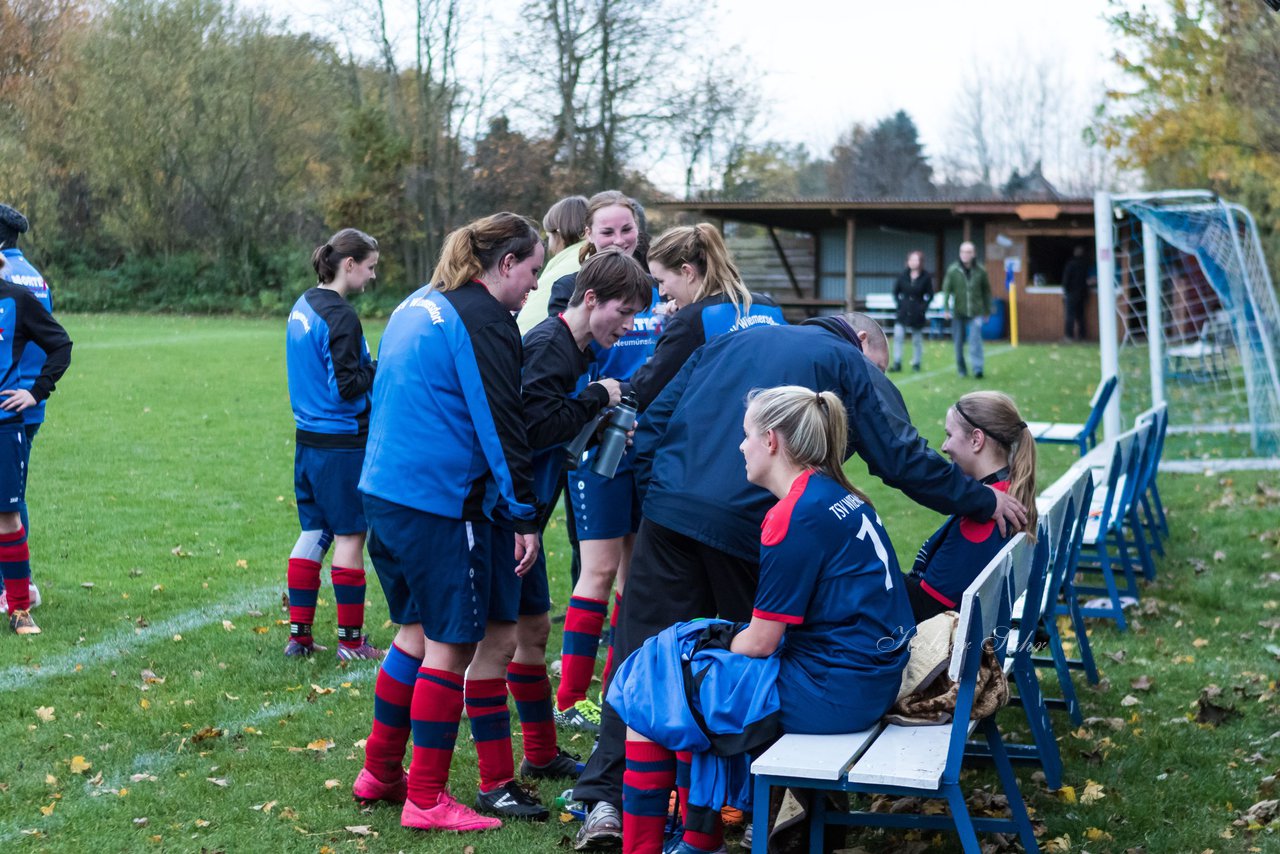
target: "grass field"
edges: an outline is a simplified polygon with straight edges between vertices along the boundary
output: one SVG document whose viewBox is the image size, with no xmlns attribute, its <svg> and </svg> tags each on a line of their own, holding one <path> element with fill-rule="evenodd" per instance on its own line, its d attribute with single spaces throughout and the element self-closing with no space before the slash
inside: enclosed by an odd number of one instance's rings
<svg viewBox="0 0 1280 854">
<path fill-rule="evenodd" d="M 62 318 L 76 341 L 73 368 L 60 386 L 34 450 L 31 487 L 33 568 L 46 603 L 34 613 L 45 633 L 35 638 L 0 636 L 0 851 L 312 851 L 537 852 L 558 850 L 573 825 L 512 826 L 485 836 L 424 836 L 401 829 L 395 809 L 358 810 L 349 797 L 371 716 L 374 664 L 338 667 L 331 657 L 285 661 L 284 563 L 297 528 L 291 488 L 293 439 L 283 366 L 283 323 L 256 320 L 71 316 Z M 1089 724 L 1073 732 L 1065 717 L 1055 719 L 1074 799 L 1045 791 L 1026 769 L 1020 772 L 1027 800 L 1046 827 L 1045 849 L 1100 852 L 1280 851 L 1272 833 L 1232 825 L 1251 804 L 1275 795 L 1262 780 L 1280 771 L 1280 720 L 1275 699 L 1280 597 L 1280 475 L 1222 477 L 1166 477 L 1162 481 L 1175 533 L 1129 634 L 1098 624 L 1092 638 L 1107 680 L 1103 689 L 1081 691 Z M 1014 393 L 1028 419 L 1079 418 L 1097 379 L 1097 353 L 1089 347 L 995 347 L 990 352 L 987 385 Z M 937 446 L 946 405 L 975 384 L 954 377 L 944 344 L 929 344 L 925 374 L 896 374 L 920 430 Z M 940 519 L 868 477 L 855 461 L 850 471 L 872 495 L 904 564 Z M 849 842 L 874 851 L 955 850 L 952 841 L 866 834 Z M 548 538 L 557 608 L 568 600 L 563 524 L 558 522 Z M 1198 699 L 1210 684 L 1236 713 L 1216 727 L 1195 722 Z M 474 757 L 463 735 L 454 764 L 454 791 L 466 801 L 474 795 Z M 381 592 L 372 583 L 368 621 L 374 641 L 384 646 L 391 636 Z M 1071 463 L 1071 451 L 1049 448 L 1040 457 L 1045 484 Z M 335 610 L 327 582 L 317 617 L 317 635 L 332 637 Z M 563 735 L 563 746 L 585 754 L 589 743 Z M 1000 718 L 1017 735 L 1017 709 Z M 1101 798 L 1083 797 L 1090 780 L 1100 786 Z M 548 800 L 561 786 L 540 787 Z"/>
</svg>

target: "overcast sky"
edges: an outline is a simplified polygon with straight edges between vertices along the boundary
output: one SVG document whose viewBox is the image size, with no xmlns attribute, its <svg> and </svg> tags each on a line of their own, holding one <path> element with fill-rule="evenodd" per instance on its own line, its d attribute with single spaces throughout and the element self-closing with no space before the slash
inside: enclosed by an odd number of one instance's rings
<svg viewBox="0 0 1280 854">
<path fill-rule="evenodd" d="M 715 28 L 701 36 L 712 47 L 737 44 L 760 72 L 766 108 L 759 138 L 807 144 L 817 154 L 825 154 L 840 132 L 856 121 L 872 122 L 902 108 L 915 119 L 928 153 L 936 157 L 952 129 L 951 112 L 964 78 L 976 65 L 1022 63 L 1041 55 L 1070 72 L 1072 91 L 1064 94 L 1074 111 L 1086 110 L 1100 98 L 1103 81 L 1116 78 L 1111 59 L 1116 46 L 1103 19 L 1109 0 L 895 0 L 721 0 Z M 335 37 L 331 15 L 316 10 L 344 9 L 342 24 L 352 33 L 364 29 L 351 10 L 361 3 L 335 0 L 242 0 L 247 6 L 262 8 L 296 26 Z M 476 29 L 483 41 L 474 57 L 500 51 L 499 41 L 482 35 L 486 32 L 511 32 L 519 0 L 465 0 L 464 12 L 490 24 Z M 410 0 L 385 0 L 389 10 L 408 12 Z"/>
</svg>

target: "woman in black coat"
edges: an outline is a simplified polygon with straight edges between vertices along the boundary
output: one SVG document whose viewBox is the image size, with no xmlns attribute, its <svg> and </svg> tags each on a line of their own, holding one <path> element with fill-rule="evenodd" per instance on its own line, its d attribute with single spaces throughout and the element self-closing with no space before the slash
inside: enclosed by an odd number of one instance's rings
<svg viewBox="0 0 1280 854">
<path fill-rule="evenodd" d="M 908 254 L 906 268 L 896 280 L 893 291 L 896 304 L 896 321 L 894 326 L 893 361 L 890 370 L 896 372 L 901 370 L 902 351 L 906 332 L 911 331 L 913 345 L 912 370 L 920 371 L 923 352 L 923 330 L 926 324 L 926 312 L 933 293 L 932 277 L 924 268 L 924 253 L 917 249 Z"/>
</svg>

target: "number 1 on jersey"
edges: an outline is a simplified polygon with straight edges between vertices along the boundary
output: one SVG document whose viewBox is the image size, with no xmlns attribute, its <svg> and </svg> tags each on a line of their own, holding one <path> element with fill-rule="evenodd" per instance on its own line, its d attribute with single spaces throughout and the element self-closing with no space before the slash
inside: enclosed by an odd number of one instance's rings
<svg viewBox="0 0 1280 854">
<path fill-rule="evenodd" d="M 869 534 L 875 552 L 885 568 L 885 587 L 887 591 L 893 589 L 893 583 L 892 574 L 887 556 L 887 552 L 869 515 L 863 515 L 861 527 L 857 534 L 858 540 L 865 540 Z"/>
</svg>

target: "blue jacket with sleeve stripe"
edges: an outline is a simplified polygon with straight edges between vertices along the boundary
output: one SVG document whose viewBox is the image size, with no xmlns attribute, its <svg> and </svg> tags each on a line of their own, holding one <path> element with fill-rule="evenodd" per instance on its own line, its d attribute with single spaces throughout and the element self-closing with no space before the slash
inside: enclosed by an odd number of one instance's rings
<svg viewBox="0 0 1280 854">
<path fill-rule="evenodd" d="M 295 418 L 298 444 L 316 447 L 364 448 L 368 427 L 371 389 L 375 371 L 357 314 L 342 296 L 333 290 L 315 287 L 305 292 L 292 307 L 287 324 L 286 357 L 290 399 Z"/>
<path fill-rule="evenodd" d="M 0 279 L 25 287 L 52 316 L 53 302 L 50 289 L 44 277 L 26 258 L 18 247 L 10 247 L 3 250 L 4 264 L 0 271 Z M 37 344 L 29 342 L 24 351 L 20 363 L 21 379 L 19 387 L 30 390 L 46 362 L 46 352 Z M 41 424 L 45 419 L 46 400 L 40 400 L 36 405 L 23 411 L 24 424 Z"/>
<path fill-rule="evenodd" d="M 644 496 L 643 515 L 656 523 L 725 552 L 752 561 L 758 560 L 760 525 L 776 499 L 769 492 L 748 482 L 739 450 L 746 396 L 754 389 L 790 384 L 835 392 L 845 403 L 849 418 L 849 454 L 858 453 L 872 474 L 934 511 L 989 520 L 996 506 L 993 492 L 932 451 L 914 428 L 897 387 L 828 318 L 795 326 L 762 326 L 720 336 L 697 350 L 640 419 L 635 436 L 637 476 Z"/>
<path fill-rule="evenodd" d="M 539 512 L 532 488 L 531 458 L 521 397 L 521 342 L 518 328 L 511 314 L 479 283 L 473 281 L 446 293 L 425 285 L 399 304 L 381 337 L 368 444 L 359 487 L 362 492 L 435 515 L 463 520 L 501 519 L 521 533 L 537 533 Z"/>
<path fill-rule="evenodd" d="M 65 331 L 30 291 L 24 286 L 0 280 L 0 389 L 16 389 L 24 386 L 37 402 L 47 399 L 70 364 L 72 342 Z M 30 384 L 24 385 L 21 365 L 26 349 L 33 344 L 42 348 L 45 358 L 37 376 L 31 378 Z M 6 424 L 23 422 L 23 414 L 0 411 L 0 420 Z"/>
</svg>

